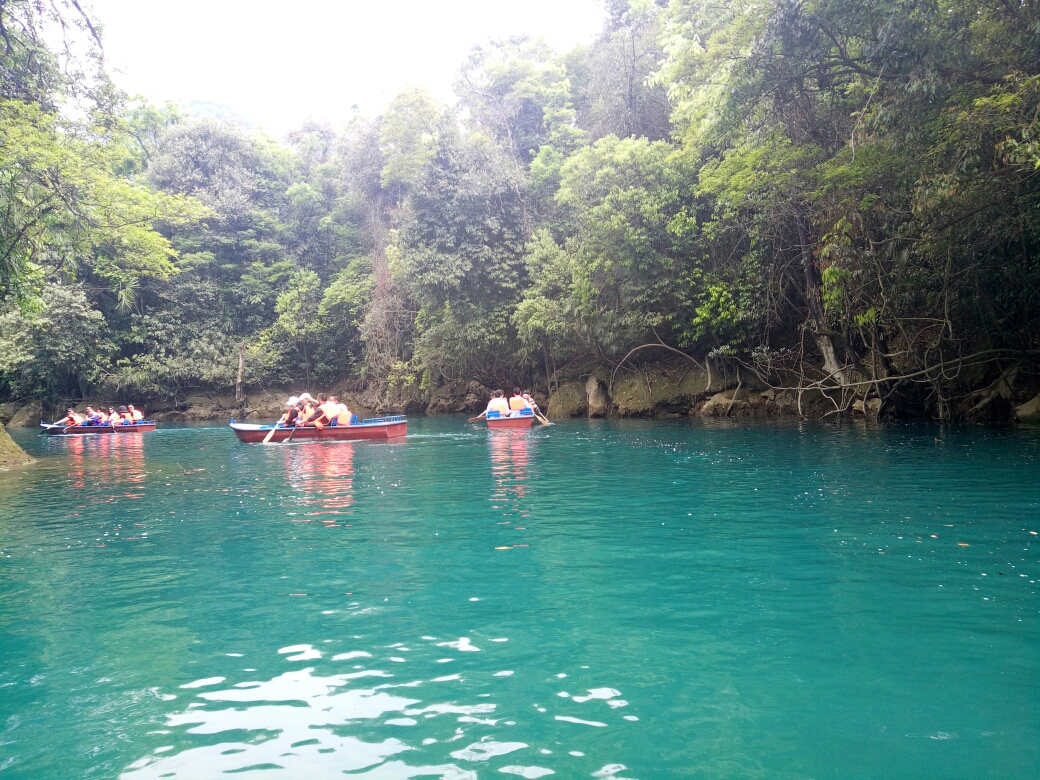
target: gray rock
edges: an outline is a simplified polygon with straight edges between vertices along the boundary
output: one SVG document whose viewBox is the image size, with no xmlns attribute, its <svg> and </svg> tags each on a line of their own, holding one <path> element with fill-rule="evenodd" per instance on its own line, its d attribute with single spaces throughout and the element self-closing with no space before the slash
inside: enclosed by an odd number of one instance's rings
<svg viewBox="0 0 1040 780">
<path fill-rule="evenodd" d="M 606 417 L 610 410 L 610 401 L 603 383 L 594 375 L 590 375 L 585 384 L 585 390 L 587 398 L 588 418 L 597 418 Z"/>
<path fill-rule="evenodd" d="M 579 416 L 585 413 L 588 408 L 588 398 L 583 383 L 576 381 L 562 382 L 550 397 L 547 410 L 549 418 L 561 419 Z"/>
<path fill-rule="evenodd" d="M 8 427 L 35 427 L 39 425 L 43 415 L 41 402 L 38 400 L 33 400 L 18 409 L 7 423 Z"/>
<path fill-rule="evenodd" d="M 449 382 L 435 389 L 426 408 L 426 415 L 437 415 L 461 413 L 473 413 L 483 411 L 491 395 L 491 390 L 475 381 L 465 382 Z"/>
<path fill-rule="evenodd" d="M 737 390 L 717 393 L 707 400 L 700 409 L 699 414 L 703 416 L 715 416 L 720 417 L 724 416 L 745 415 L 751 411 L 751 395 L 744 387 Z"/>
<path fill-rule="evenodd" d="M 1028 422 L 1035 423 L 1040 422 L 1040 393 L 1037 396 L 1015 408 L 1014 413 L 1014 418 L 1021 422 Z"/>
</svg>

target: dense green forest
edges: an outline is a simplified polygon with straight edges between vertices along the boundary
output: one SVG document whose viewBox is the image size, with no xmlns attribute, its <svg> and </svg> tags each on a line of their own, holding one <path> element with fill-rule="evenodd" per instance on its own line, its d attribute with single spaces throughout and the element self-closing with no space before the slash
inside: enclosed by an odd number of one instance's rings
<svg viewBox="0 0 1040 780">
<path fill-rule="evenodd" d="M 119 92 L 104 72 L 102 28 L 72 1 L 4 0 L 0 4 L 0 287 L 0 394 L 13 398 L 81 399 L 104 394 L 175 400 L 196 392 L 234 389 L 241 361 L 245 386 L 355 379 L 388 393 L 425 392 L 454 379 L 510 387 L 519 380 L 542 388 L 585 367 L 685 355 L 735 366 L 770 383 L 830 388 L 844 399 L 880 397 L 909 410 L 945 417 L 986 398 L 995 383 L 1034 381 L 1040 356 L 1040 7 L 1038 0 L 608 0 L 605 29 L 587 45 L 559 54 L 537 40 L 513 39 L 477 47 L 460 67 L 451 106 L 416 88 L 399 94 L 380 117 L 357 117 L 343 128 L 309 123 L 280 141 L 224 121 L 185 118 L 175 106 L 152 107 Z"/>
</svg>

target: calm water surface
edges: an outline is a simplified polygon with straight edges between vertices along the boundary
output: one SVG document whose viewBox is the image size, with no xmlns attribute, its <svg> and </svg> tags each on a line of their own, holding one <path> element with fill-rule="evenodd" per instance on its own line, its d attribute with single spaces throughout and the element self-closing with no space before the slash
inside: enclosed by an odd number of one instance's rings
<svg viewBox="0 0 1040 780">
<path fill-rule="evenodd" d="M 168 428 L 139 437 L 56 440 L 15 432 L 42 463 L 0 477 L 0 777 L 25 778 L 373 778 L 720 778 L 1040 778 L 1040 431 L 902 426 L 641 422 L 568 423 L 526 432 L 489 432 L 453 419 L 415 420 L 404 443 L 241 445 L 226 428 Z"/>
</svg>

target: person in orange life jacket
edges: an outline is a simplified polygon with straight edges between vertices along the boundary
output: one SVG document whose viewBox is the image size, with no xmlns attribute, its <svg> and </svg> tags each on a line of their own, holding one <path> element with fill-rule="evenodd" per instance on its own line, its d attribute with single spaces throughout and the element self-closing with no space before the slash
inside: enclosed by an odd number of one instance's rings
<svg viewBox="0 0 1040 780">
<path fill-rule="evenodd" d="M 82 422 L 84 418 L 73 409 L 69 408 L 65 417 L 55 422 L 54 425 L 76 425 Z"/>
<path fill-rule="evenodd" d="M 291 396 L 286 403 L 287 409 L 277 424 L 282 427 L 296 427 L 301 409 L 299 397 Z"/>
<path fill-rule="evenodd" d="M 529 404 L 524 398 L 519 387 L 514 387 L 513 395 L 509 400 L 509 407 L 511 415 L 514 416 L 518 415 L 523 410 L 529 408 Z"/>
<path fill-rule="evenodd" d="M 129 410 L 131 416 L 131 420 L 134 422 L 142 421 L 144 417 L 143 413 L 137 409 L 132 404 L 127 406 L 128 412 Z"/>
<path fill-rule="evenodd" d="M 312 412 L 313 410 L 308 401 L 302 398 L 297 403 L 298 414 L 295 423 L 296 426 L 303 426 L 306 420 Z"/>
<path fill-rule="evenodd" d="M 337 396 L 329 396 L 325 394 L 319 394 L 319 405 L 313 416 L 316 424 L 333 425 L 349 424 L 349 412 L 344 405 L 340 403 Z M 341 418 L 341 413 L 346 410 L 348 414 L 346 423 Z"/>
<path fill-rule="evenodd" d="M 133 420 L 132 414 L 128 410 L 126 406 L 120 405 L 118 412 L 118 424 L 131 424 Z"/>
<path fill-rule="evenodd" d="M 316 403 L 311 405 L 309 414 L 305 418 L 305 425 L 312 426 L 321 429 L 331 421 L 331 417 L 328 413 L 330 409 L 327 395 L 320 392 Z"/>
<path fill-rule="evenodd" d="M 306 420 L 313 414 L 316 405 L 314 400 L 308 393 L 304 392 L 299 396 L 300 410 L 300 414 L 296 424 L 300 426 L 304 425 Z"/>
<path fill-rule="evenodd" d="M 330 401 L 334 404 L 336 412 L 335 424 L 341 426 L 350 426 L 352 415 L 348 407 L 340 401 L 338 395 L 330 395 Z"/>
</svg>

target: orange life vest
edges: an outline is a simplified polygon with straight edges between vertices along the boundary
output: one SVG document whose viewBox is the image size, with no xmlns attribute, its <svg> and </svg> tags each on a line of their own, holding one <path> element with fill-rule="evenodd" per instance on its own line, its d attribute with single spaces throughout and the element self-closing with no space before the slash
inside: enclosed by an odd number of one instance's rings
<svg viewBox="0 0 1040 780">
<path fill-rule="evenodd" d="M 342 402 L 336 405 L 337 413 L 337 425 L 351 425 L 351 413 L 348 407 Z"/>
<path fill-rule="evenodd" d="M 143 413 L 139 409 L 134 409 L 131 414 L 132 420 L 136 421 L 140 421 L 144 419 Z"/>
<path fill-rule="evenodd" d="M 503 398 L 492 398 L 488 404 L 487 411 L 498 411 L 503 414 L 507 414 L 510 411 L 508 402 Z"/>
<path fill-rule="evenodd" d="M 324 428 L 325 423 L 321 417 L 311 421 L 310 418 L 319 408 L 307 402 L 300 418 L 305 426 L 312 426 L 318 429 Z"/>
<path fill-rule="evenodd" d="M 518 411 L 527 408 L 527 403 L 522 396 L 512 396 L 509 401 L 509 408 L 513 411 Z"/>
</svg>

